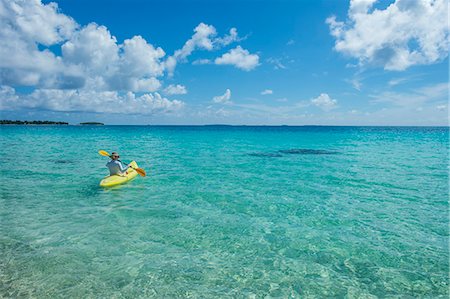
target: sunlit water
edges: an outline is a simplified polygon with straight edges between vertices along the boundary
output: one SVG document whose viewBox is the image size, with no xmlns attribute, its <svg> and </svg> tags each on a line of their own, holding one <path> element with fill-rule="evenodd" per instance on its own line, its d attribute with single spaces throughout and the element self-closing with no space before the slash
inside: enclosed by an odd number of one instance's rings
<svg viewBox="0 0 450 299">
<path fill-rule="evenodd" d="M 270 297 L 319 298 L 342 297 L 354 298 L 397 297 L 447 298 L 449 257 L 448 248 L 448 128 L 262 127 L 159 127 L 143 126 L 65 127 L 1 126 L 0 133 L 1 174 L 0 225 L 0 297 L 155 298 L 189 297 L 214 298 L 233 297 L 256 298 Z M 100 149 L 119 152 L 123 161 L 135 160 L 149 175 L 113 189 L 102 189 L 97 184 L 107 172 L 106 159 L 96 153 Z"/>
</svg>

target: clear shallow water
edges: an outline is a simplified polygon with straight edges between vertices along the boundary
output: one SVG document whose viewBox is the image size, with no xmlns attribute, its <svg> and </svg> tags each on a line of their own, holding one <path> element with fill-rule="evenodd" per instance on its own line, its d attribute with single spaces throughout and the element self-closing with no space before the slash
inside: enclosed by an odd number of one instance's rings
<svg viewBox="0 0 450 299">
<path fill-rule="evenodd" d="M 365 298 L 402 297 L 447 298 L 449 258 L 448 247 L 448 128 L 260 127 L 152 127 L 116 126 L 94 127 L 37 127 L 1 126 L 0 131 L 1 176 L 0 223 L 0 297 L 158 298 L 165 297 L 280 297 L 325 298 L 334 297 Z M 99 149 L 120 151 L 122 161 L 134 159 L 149 175 L 114 189 L 101 189 L 97 184 L 107 172 L 105 158 L 96 154 Z"/>
</svg>

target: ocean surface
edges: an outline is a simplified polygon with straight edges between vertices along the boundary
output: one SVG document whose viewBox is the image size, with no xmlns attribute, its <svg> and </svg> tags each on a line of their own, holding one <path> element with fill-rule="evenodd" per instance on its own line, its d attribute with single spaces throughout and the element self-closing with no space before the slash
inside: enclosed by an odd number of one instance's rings
<svg viewBox="0 0 450 299">
<path fill-rule="evenodd" d="M 69 298 L 424 298 L 449 298 L 449 202 L 449 128 L 389 127 L 240 127 L 218 126 L 191 127 L 137 126 L 0 126 L 0 196 L 0 297 Z M 146 177 L 112 189 L 103 189 L 97 184 L 108 173 L 105 165 L 108 159 L 97 154 L 100 149 L 120 152 L 122 162 L 134 160 L 148 173 Z"/>
</svg>

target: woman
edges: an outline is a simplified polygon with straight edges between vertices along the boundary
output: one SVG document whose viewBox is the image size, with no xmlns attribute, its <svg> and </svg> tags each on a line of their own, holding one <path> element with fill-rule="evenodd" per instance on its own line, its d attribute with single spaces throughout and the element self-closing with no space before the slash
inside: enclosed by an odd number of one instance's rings
<svg viewBox="0 0 450 299">
<path fill-rule="evenodd" d="M 117 152 L 113 152 L 110 157 L 112 159 L 106 165 L 108 168 L 110 172 L 110 175 L 118 175 L 122 176 L 126 174 L 126 170 L 131 166 L 129 165 L 128 165 L 125 167 L 123 167 L 122 162 L 119 160 L 118 160 L 120 156 L 119 155 Z"/>
</svg>

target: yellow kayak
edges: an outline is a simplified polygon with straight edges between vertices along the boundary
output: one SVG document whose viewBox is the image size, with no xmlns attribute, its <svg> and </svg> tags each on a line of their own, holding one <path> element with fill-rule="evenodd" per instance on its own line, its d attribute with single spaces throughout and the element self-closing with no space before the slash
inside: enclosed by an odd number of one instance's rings
<svg viewBox="0 0 450 299">
<path fill-rule="evenodd" d="M 130 168 L 128 168 L 125 175 L 123 176 L 118 175 L 114 175 L 108 176 L 101 180 L 100 185 L 102 187 L 109 187 L 125 183 L 135 178 L 138 174 L 134 169 Z M 137 162 L 133 161 L 129 164 L 134 168 L 138 168 Z"/>
</svg>

